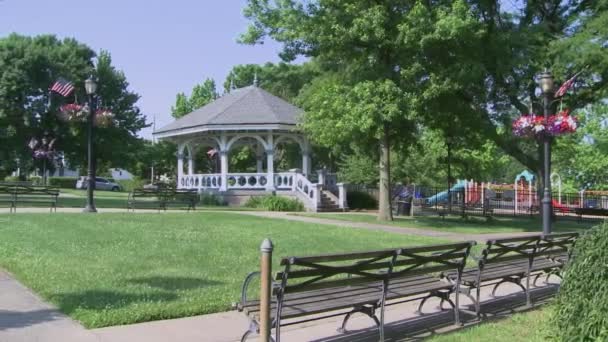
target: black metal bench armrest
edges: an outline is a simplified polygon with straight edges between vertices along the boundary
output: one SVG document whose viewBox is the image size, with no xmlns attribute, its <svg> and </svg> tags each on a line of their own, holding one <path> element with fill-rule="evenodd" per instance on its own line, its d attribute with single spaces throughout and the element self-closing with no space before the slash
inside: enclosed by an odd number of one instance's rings
<svg viewBox="0 0 608 342">
<path fill-rule="evenodd" d="M 241 304 L 238 308 L 239 311 L 242 311 L 242 307 L 243 308 L 247 301 L 247 290 L 251 281 L 252 281 L 254 277 L 258 277 L 260 276 L 260 272 L 259 271 L 256 271 L 249 273 L 246 277 L 243 283 L 241 294 Z"/>
</svg>

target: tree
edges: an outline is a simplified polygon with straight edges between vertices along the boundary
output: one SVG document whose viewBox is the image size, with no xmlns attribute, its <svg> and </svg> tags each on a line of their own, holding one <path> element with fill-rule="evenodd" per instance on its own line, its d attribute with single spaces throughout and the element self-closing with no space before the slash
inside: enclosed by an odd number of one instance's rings
<svg viewBox="0 0 608 342">
<path fill-rule="evenodd" d="M 303 87 L 307 84 L 319 74 L 319 68 L 313 60 L 302 64 L 290 64 L 282 62 L 277 64 L 267 63 L 263 65 L 251 64 L 237 65 L 232 68 L 227 77 L 224 83 L 224 87 L 225 91 L 229 91 L 231 85 L 237 88 L 249 86 L 253 84 L 256 76 L 257 76 L 259 86 L 267 91 L 288 101 L 293 101 Z"/>
<path fill-rule="evenodd" d="M 501 1 L 462 0 L 452 1 L 431 1 L 381 0 L 373 2 L 352 0 L 282 1 L 262 1 L 250 0 L 244 14 L 252 22 L 241 40 L 246 43 L 261 43 L 266 36 L 283 43 L 282 58 L 292 60 L 299 55 L 314 57 L 324 71 L 337 71 L 347 79 L 346 83 L 355 85 L 362 80 L 371 81 L 391 80 L 408 98 L 409 116 L 417 119 L 428 128 L 439 129 L 449 134 L 450 127 L 456 127 L 456 133 L 467 137 L 464 127 L 490 140 L 525 166 L 541 175 L 541 150 L 535 143 L 512 137 L 510 129 L 514 116 L 528 113 L 530 103 L 534 112 L 540 113 L 541 104 L 533 77 L 546 67 L 551 67 L 559 80 L 564 80 L 571 74 L 588 66 L 578 80 L 576 97 L 569 96 L 566 100 L 568 106 L 576 108 L 606 96 L 608 75 L 608 55 L 604 52 L 608 39 L 608 1 L 562 1 L 558 0 L 518 2 L 519 8 L 503 9 Z"/>
<path fill-rule="evenodd" d="M 214 80 L 207 78 L 203 83 L 195 85 L 191 93 L 190 97 L 186 96 L 183 92 L 177 94 L 175 105 L 171 109 L 173 117 L 177 119 L 197 109 L 202 107 L 212 101 L 218 96 Z"/>
<path fill-rule="evenodd" d="M 578 190 L 587 189 L 608 190 L 608 151 L 608 131 L 606 127 L 608 120 L 608 105 L 601 103 L 586 108 L 578 112 L 579 128 L 576 133 L 568 137 L 564 137 L 558 140 L 554 155 L 555 163 L 555 171 L 561 173 L 564 178 L 571 181 Z"/>
<path fill-rule="evenodd" d="M 112 164 L 122 167 L 132 157 L 137 141 L 136 133 L 146 125 L 143 116 L 135 105 L 139 95 L 129 91 L 125 75 L 112 66 L 110 53 L 103 51 L 97 57 L 97 66 L 92 62 L 96 55 L 89 47 L 72 39 L 59 40 L 54 35 L 44 35 L 33 37 L 12 34 L 0 40 L 0 68 L 2 72 L 0 79 L 0 127 L 4 128 L 0 135 L 0 168 L 13 169 L 20 166 L 24 169 L 31 166 L 31 152 L 25 147 L 31 137 L 39 137 L 45 133 L 57 139 L 57 150 L 64 151 L 72 166 L 86 166 L 86 132 L 85 125 L 80 123 L 66 123 L 59 120 L 57 115 L 60 105 L 73 101 L 82 103 L 85 98 L 83 82 L 91 74 L 95 74 L 99 80 L 100 105 L 111 110 L 115 115 L 115 126 L 108 128 L 98 129 L 96 144 L 99 165 Z M 69 80 L 75 84 L 74 95 L 66 99 L 48 92 L 49 86 L 60 77 Z"/>
<path fill-rule="evenodd" d="M 351 144 L 371 155 L 379 152 L 378 164 L 379 168 L 379 220 L 392 220 L 392 215 L 390 204 L 390 156 L 391 144 L 398 144 L 407 140 L 405 136 L 414 130 L 412 123 L 405 115 L 408 103 L 406 94 L 390 79 L 369 81 L 361 81 L 345 85 L 345 83 L 335 77 L 320 79 L 305 90 L 301 97 L 301 102 L 307 112 L 304 117 L 303 126 L 306 131 L 310 132 L 313 140 L 325 146 L 331 146 Z"/>
</svg>

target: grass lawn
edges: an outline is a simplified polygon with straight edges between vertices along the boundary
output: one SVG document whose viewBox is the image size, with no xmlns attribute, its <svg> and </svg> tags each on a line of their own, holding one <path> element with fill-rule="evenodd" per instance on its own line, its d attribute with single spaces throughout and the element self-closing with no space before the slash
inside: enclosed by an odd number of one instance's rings
<svg viewBox="0 0 608 342">
<path fill-rule="evenodd" d="M 441 335 L 437 335 L 427 340 L 430 342 L 459 342 L 482 341 L 505 342 L 536 342 L 547 341 L 550 334 L 549 320 L 551 312 L 551 306 L 538 309 L 523 313 L 519 313 L 507 318 L 487 322 L 453 333 Z"/>
<path fill-rule="evenodd" d="M 505 233 L 542 231 L 541 219 L 536 218 L 494 217 L 491 221 L 478 217 L 470 217 L 466 220 L 458 216 L 448 216 L 443 219 L 437 216 L 401 217 L 397 217 L 392 221 L 376 221 L 376 214 L 362 213 L 298 213 L 293 215 L 298 215 L 332 219 L 355 222 L 379 223 L 412 228 L 420 228 L 445 231 L 451 231 L 461 233 Z M 554 229 L 556 232 L 575 231 L 589 228 L 600 223 L 597 222 L 579 222 L 569 219 L 558 219 L 554 224 Z"/>
<path fill-rule="evenodd" d="M 274 262 L 284 255 L 323 253 L 437 243 L 446 241 L 431 238 L 358 230 L 306 223 L 253 217 L 231 213 L 196 212 L 190 213 L 142 214 L 120 213 L 87 215 L 79 214 L 32 214 L 0 215 L 0 266 L 11 272 L 17 279 L 70 316 L 90 328 L 188 316 L 228 310 L 231 303 L 239 299 L 241 282 L 247 274 L 259 267 L 259 246 L 264 237 L 272 238 L 276 246 Z"/>
</svg>

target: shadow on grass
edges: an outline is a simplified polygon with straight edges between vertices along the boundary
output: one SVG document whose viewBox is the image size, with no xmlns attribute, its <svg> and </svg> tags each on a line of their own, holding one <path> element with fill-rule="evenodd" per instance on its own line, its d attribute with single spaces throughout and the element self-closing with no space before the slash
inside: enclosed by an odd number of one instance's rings
<svg viewBox="0 0 608 342">
<path fill-rule="evenodd" d="M 127 280 L 128 283 L 140 285 L 144 285 L 169 291 L 186 290 L 202 288 L 224 284 L 222 282 L 213 280 L 189 277 L 179 277 L 157 276 L 152 276 L 150 277 L 146 277 L 132 278 Z"/>
<path fill-rule="evenodd" d="M 61 318 L 61 315 L 56 310 L 48 309 L 43 310 L 27 311 L 20 311 L 0 310 L 0 331 L 8 329 L 20 328 L 32 326 L 38 324 L 55 320 Z"/>
<path fill-rule="evenodd" d="M 136 303 L 166 302 L 175 300 L 179 297 L 175 294 L 170 292 L 150 293 L 123 293 L 115 291 L 97 290 L 87 290 L 82 292 L 58 294 L 51 298 L 53 302 L 57 303 L 61 311 L 67 314 L 73 313 L 76 309 L 95 310 L 108 310 L 120 308 Z"/>
<path fill-rule="evenodd" d="M 454 313 L 450 310 L 434 313 L 388 323 L 385 327 L 385 341 L 389 342 L 404 341 L 422 341 L 439 334 L 448 334 L 469 329 L 487 323 L 508 318 L 517 313 L 529 311 L 534 308 L 539 308 L 541 304 L 546 304 L 557 292 L 557 286 L 546 286 L 531 290 L 532 299 L 537 304 L 532 308 L 526 307 L 525 295 L 519 292 L 483 302 L 481 308 L 484 317 L 481 321 L 477 320 L 474 314 L 472 305 L 466 307 L 466 311 L 461 311 L 462 326 L 454 325 Z M 357 342 L 377 341 L 379 337 L 377 328 L 367 328 L 316 340 L 312 342 Z"/>
</svg>

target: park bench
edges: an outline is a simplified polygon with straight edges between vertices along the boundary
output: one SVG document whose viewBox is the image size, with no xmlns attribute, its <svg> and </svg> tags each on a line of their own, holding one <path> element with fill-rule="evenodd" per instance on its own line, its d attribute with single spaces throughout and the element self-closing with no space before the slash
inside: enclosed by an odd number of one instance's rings
<svg viewBox="0 0 608 342">
<path fill-rule="evenodd" d="M 166 210 L 164 196 L 163 198 L 164 191 L 156 189 L 135 189 L 129 193 L 127 204 L 127 209 L 135 211 L 135 209 L 149 209 Z"/>
<path fill-rule="evenodd" d="M 575 208 L 574 211 L 575 213 L 578 217 L 579 223 L 582 219 L 583 214 L 584 215 L 593 216 L 608 217 L 608 209 L 596 208 Z"/>
<path fill-rule="evenodd" d="M 531 305 L 530 294 L 530 279 L 535 274 L 534 285 L 542 274 L 547 274 L 547 280 L 552 273 L 559 276 L 562 269 L 568 260 L 578 233 L 563 233 L 561 234 L 524 236 L 495 240 L 488 240 L 480 258 L 475 258 L 478 262 L 476 267 L 468 268 L 463 271 L 461 275 L 453 272 L 442 275 L 452 282 L 456 282 L 459 276 L 464 287 L 460 288 L 461 292 L 465 295 L 474 303 L 476 316 L 480 317 L 480 290 L 482 286 L 494 285 L 491 296 L 495 296 L 497 290 L 501 284 L 508 283 L 516 284 L 525 292 L 527 306 Z M 470 294 L 473 289 L 477 292 L 475 298 Z M 526 285 L 521 284 L 524 280 Z"/>
<path fill-rule="evenodd" d="M 16 212 L 18 204 L 27 204 L 36 206 L 45 205 L 49 206 L 51 212 L 56 211 L 59 193 L 59 189 L 48 187 L 30 186 L 22 185 L 0 185 L 0 203 L 8 204 L 11 212 Z"/>
<path fill-rule="evenodd" d="M 166 210 L 169 205 L 185 205 L 189 211 L 190 209 L 195 210 L 198 199 L 198 194 L 196 190 L 174 189 L 160 188 L 162 189 L 134 189 L 129 195 L 127 205 L 128 210 L 143 209 L 149 209 Z"/>
<path fill-rule="evenodd" d="M 474 241 L 458 243 L 352 253 L 319 255 L 315 256 L 282 258 L 280 264 L 283 269 L 274 276 L 271 307 L 271 320 L 275 329 L 276 342 L 280 341 L 280 327 L 332 317 L 345 316 L 338 331 L 345 332 L 348 320 L 355 313 L 362 313 L 370 317 L 378 327 L 381 341 L 384 335 L 384 306 L 421 299 L 418 308 L 419 313 L 428 298 L 437 297 L 441 299 L 441 304 L 446 301 L 453 307 L 455 323 L 459 325 L 459 282 L 451 283 L 443 280 L 438 276 L 444 271 L 451 271 L 457 274 L 461 274 Z M 250 326 L 242 338 L 242 342 L 251 334 L 259 331 L 260 301 L 247 299 L 248 287 L 254 277 L 259 276 L 259 272 L 252 272 L 247 276 L 243 285 L 241 300 L 236 306 L 238 310 L 244 312 L 250 320 Z M 456 294 L 454 303 L 449 297 L 452 293 Z"/>
<path fill-rule="evenodd" d="M 165 207 L 172 205 L 186 206 L 187 210 L 195 210 L 199 199 L 198 191 L 195 189 L 165 189 L 165 196 L 164 194 L 165 202 Z"/>
</svg>

